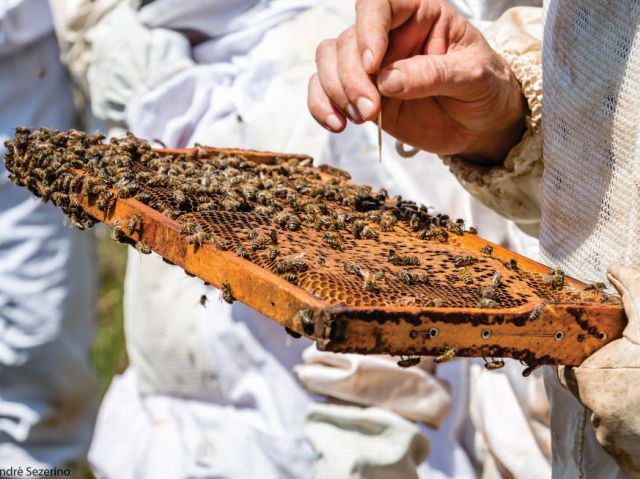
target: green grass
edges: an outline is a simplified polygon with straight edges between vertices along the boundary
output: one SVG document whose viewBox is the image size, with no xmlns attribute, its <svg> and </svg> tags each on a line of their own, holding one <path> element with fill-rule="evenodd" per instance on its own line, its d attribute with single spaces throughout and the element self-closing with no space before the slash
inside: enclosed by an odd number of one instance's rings
<svg viewBox="0 0 640 479">
<path fill-rule="evenodd" d="M 123 315 L 123 283 L 126 264 L 127 252 L 126 247 L 111 240 L 107 230 L 98 231 L 97 247 L 98 253 L 99 277 L 99 292 L 97 306 L 97 330 L 91 353 L 91 361 L 100 381 L 101 389 L 101 396 L 105 393 L 113 377 L 124 370 L 128 363 L 124 340 Z"/>
</svg>

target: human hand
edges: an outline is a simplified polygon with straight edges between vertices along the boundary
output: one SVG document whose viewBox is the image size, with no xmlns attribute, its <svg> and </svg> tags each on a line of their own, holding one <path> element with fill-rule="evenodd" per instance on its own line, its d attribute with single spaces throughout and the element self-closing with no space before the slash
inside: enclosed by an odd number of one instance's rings
<svg viewBox="0 0 640 479">
<path fill-rule="evenodd" d="M 608 270 L 608 278 L 621 295 L 628 320 L 623 337 L 608 344 L 585 360 L 579 367 L 560 367 L 558 370 L 560 382 L 571 391 L 592 413 L 591 420 L 596 432 L 596 438 L 624 471 L 632 477 L 640 477 L 640 387 L 640 292 L 640 268 L 613 266 Z"/>
<path fill-rule="evenodd" d="M 458 154 L 472 160 L 488 163 L 501 162 L 522 135 L 527 106 L 519 84 L 506 61 L 490 47 L 479 31 L 442 0 L 356 0 L 356 24 L 342 33 L 337 39 L 324 40 L 316 50 L 317 73 L 309 81 L 308 104 L 310 112 L 319 123 L 335 133 L 345 129 L 347 118 L 356 123 L 376 119 L 382 105 L 382 125 L 388 133 L 407 144 L 442 155 Z"/>
</svg>

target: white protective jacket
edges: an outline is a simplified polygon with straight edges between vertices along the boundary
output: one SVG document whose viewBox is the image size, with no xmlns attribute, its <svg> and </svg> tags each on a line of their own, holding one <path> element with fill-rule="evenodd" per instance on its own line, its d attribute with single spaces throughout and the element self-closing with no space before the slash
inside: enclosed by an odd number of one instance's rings
<svg viewBox="0 0 640 479">
<path fill-rule="evenodd" d="M 75 125 L 75 113 L 68 74 L 59 59 L 59 51 L 48 6 L 46 0 L 0 1 L 0 469 L 33 467 L 38 470 L 84 462 L 91 437 L 97 404 L 97 383 L 89 365 L 89 349 L 93 335 L 93 319 L 96 301 L 95 259 L 92 235 L 78 231 L 66 224 L 62 213 L 51 204 L 44 204 L 24 188 L 12 184 L 2 160 L 6 151 L 3 142 L 13 136 L 16 126 L 69 129 Z"/>
<path fill-rule="evenodd" d="M 514 9 L 504 14 L 488 38 L 511 64 L 531 108 L 527 131 L 520 143 L 513 148 L 502 166 L 491 168 L 478 167 L 455 157 L 444 159 L 464 186 L 483 202 L 532 231 L 539 231 L 542 261 L 584 281 L 605 281 L 607 268 L 617 264 L 632 268 L 612 267 L 610 279 L 622 294 L 629 322 L 623 339 L 614 342 L 592 356 L 579 368 L 562 370 L 563 388 L 554 369 L 546 369 L 546 385 L 551 403 L 554 477 L 606 478 L 640 477 L 639 376 L 637 362 L 640 353 L 637 317 L 640 222 L 640 73 L 640 7 L 634 2 L 575 1 L 549 1 L 544 13 L 544 43 L 538 34 L 543 16 L 541 9 Z"/>
</svg>

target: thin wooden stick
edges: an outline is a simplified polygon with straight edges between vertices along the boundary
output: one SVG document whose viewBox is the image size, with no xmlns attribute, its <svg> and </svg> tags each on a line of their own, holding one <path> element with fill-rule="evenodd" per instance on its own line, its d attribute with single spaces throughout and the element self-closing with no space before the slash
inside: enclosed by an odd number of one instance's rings
<svg viewBox="0 0 640 479">
<path fill-rule="evenodd" d="M 382 113 L 381 109 L 382 107 L 381 105 L 377 120 L 378 132 L 378 144 L 379 162 L 382 162 Z"/>
</svg>

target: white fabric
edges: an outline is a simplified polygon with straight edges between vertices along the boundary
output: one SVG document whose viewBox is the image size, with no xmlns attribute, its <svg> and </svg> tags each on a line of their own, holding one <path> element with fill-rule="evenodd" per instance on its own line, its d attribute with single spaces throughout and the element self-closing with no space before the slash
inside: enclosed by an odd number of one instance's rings
<svg viewBox="0 0 640 479">
<path fill-rule="evenodd" d="M 174 394 L 205 399 L 218 391 L 217 376 L 207 357 L 205 344 L 202 340 L 201 322 L 204 310 L 199 301 L 206 289 L 201 281 L 189 277 L 180 269 L 166 265 L 155 255 L 147 257 L 130 247 L 125 280 L 124 314 L 126 318 L 136 318 L 125 322 L 126 345 L 130 364 L 134 365 L 140 393 Z M 165 317 L 174 318 L 174 321 L 164 321 Z"/>
<path fill-rule="evenodd" d="M 595 1 L 552 1 L 546 2 L 542 62 L 544 98 L 543 106 L 544 166 L 540 233 L 542 261 L 584 281 L 605 281 L 606 268 L 614 263 L 637 268 L 640 261 L 638 243 L 640 203 L 638 156 L 640 143 L 640 105 L 637 93 L 640 77 L 639 30 L 640 8 L 636 2 L 615 7 Z M 551 404 L 551 422 L 553 433 L 553 477 L 608 478 L 627 477 L 599 444 L 589 419 L 590 413 L 567 389 L 561 386 L 553 368 L 545 368 L 545 383 Z M 617 401 L 612 388 L 602 388 L 598 395 L 612 394 L 609 398 L 601 397 L 598 402 L 608 400 Z M 623 372 L 626 366 L 621 360 L 608 379 Z M 532 198 L 531 192 L 524 190 L 520 196 L 521 203 Z M 520 160 L 542 162 L 542 157 L 526 158 Z M 619 460 L 627 463 L 623 452 Z M 508 211 L 509 205 L 505 202 L 501 205 Z M 593 362 L 600 361 L 595 353 Z"/>
<path fill-rule="evenodd" d="M 331 137 L 315 124 L 306 111 L 306 83 L 313 69 L 313 51 L 321 39 L 339 33 L 351 20 L 354 6 L 341 1 L 329 2 L 265 32 L 250 16 L 241 18 L 255 47 L 249 51 L 238 51 L 224 38 L 214 37 L 194 49 L 194 57 L 208 60 L 225 59 L 214 64 L 197 65 L 148 90 L 151 84 L 138 82 L 139 76 L 131 77 L 131 87 L 139 93 L 119 103 L 128 104 L 127 115 L 132 131 L 141 136 L 161 139 L 170 146 L 186 146 L 194 143 L 308 153 L 323 161 L 351 170 L 356 181 L 387 187 L 391 194 L 399 194 L 432 205 L 436 205 L 471 224 L 481 224 L 486 237 L 530 255 L 536 243 L 471 198 L 447 175 L 446 169 L 435 157 L 423 153 L 409 162 L 394 154 L 393 141 L 385 135 L 382 165 L 377 162 L 376 130 L 371 126 L 349 127 L 343 135 Z M 295 436 L 311 398 L 284 373 L 301 361 L 301 352 L 310 342 L 288 338 L 277 324 L 238 303 L 228 307 L 210 293 L 206 309 L 187 318 L 187 314 L 159 316 L 145 313 L 154 309 L 136 308 L 136 316 L 126 317 L 132 367 L 146 375 L 127 387 L 114 382 L 114 395 L 106 397 L 91 451 L 91 463 L 103 476 L 144 477 L 145 465 L 162 455 L 162 441 L 154 441 L 150 449 L 118 449 L 123 456 L 116 464 L 112 460 L 114 440 L 129 433 L 128 422 L 136 422 L 160 396 L 150 396 L 148 386 L 174 376 L 184 362 L 185 354 L 152 332 L 164 331 L 188 345 L 185 349 L 190 352 L 199 336 L 210 359 L 210 366 L 194 368 L 190 377 L 195 379 L 200 371 L 213 368 L 215 379 L 207 390 L 193 395 L 218 394 L 222 401 L 231 401 L 226 383 L 240 383 L 251 407 L 235 408 L 233 419 L 244 418 L 243 427 L 253 430 L 264 424 L 290 423 L 289 434 Z M 476 476 L 473 461 L 473 432 L 467 417 L 468 397 L 468 361 L 454 361 L 439 368 L 438 375 L 450 381 L 455 401 L 453 410 L 438 432 L 422 424 L 417 427 L 430 439 L 434 452 L 417 470 L 421 478 L 467 478 Z M 165 28 L 172 25 L 183 30 L 206 30 L 198 21 L 211 18 L 187 2 L 159 2 L 144 7 L 140 14 L 147 22 Z M 282 374 L 268 376 L 268 387 L 264 385 L 263 372 L 252 363 L 243 366 L 239 352 L 223 345 L 238 340 L 254 353 L 269 358 Z M 136 274 L 156 262 L 152 269 L 157 281 L 175 277 L 170 268 L 152 257 L 138 257 L 137 252 L 130 257 L 144 266 L 129 269 L 128 285 L 143 279 Z M 211 398 L 197 406 L 204 423 L 213 422 L 212 435 L 220 438 L 226 429 L 224 413 Z M 182 401 L 162 420 L 178 425 L 191 416 L 197 402 L 177 400 L 174 395 L 161 395 L 163 402 Z M 248 461 L 238 461 L 238 455 L 230 454 L 221 460 L 234 471 L 224 477 L 251 477 Z M 186 278 L 178 282 L 182 296 L 198 301 L 202 286 Z M 187 446 L 180 457 L 171 458 L 189 471 L 197 461 L 193 447 Z M 159 13 L 163 3 L 184 13 L 179 24 Z M 131 395 L 140 395 L 142 386 L 147 394 L 134 407 L 118 411 L 117 407 Z M 294 391 L 297 398 L 282 411 L 274 405 L 291 395 L 286 391 Z M 271 458 L 280 453 L 265 441 L 259 453 Z M 145 426 L 133 441 L 140 444 L 154 432 Z M 298 458 L 311 471 L 314 457 L 303 455 Z M 174 310 L 157 296 L 156 309 Z M 424 178 L 437 178 L 432 187 L 425 189 Z M 165 394 L 178 385 L 167 379 Z M 297 6 L 296 2 L 273 2 L 273 5 Z M 268 468 L 261 477 L 279 477 Z M 243 32 L 234 30 L 228 34 L 245 38 Z M 168 460 L 168 471 L 176 470 Z M 176 323 L 168 328 L 162 321 Z M 514 438 L 523 431 L 512 431 Z M 189 438 L 179 439 L 189 445 Z"/>
<path fill-rule="evenodd" d="M 189 41 L 181 34 L 165 29 L 158 28 L 150 30 L 141 23 L 136 12 L 128 2 L 122 2 L 108 14 L 87 34 L 87 39 L 92 45 L 90 62 L 87 72 L 89 95 L 93 114 L 101 119 L 124 125 L 126 104 L 124 100 L 130 98 L 134 91 L 134 84 L 139 88 L 159 82 L 193 65 L 190 55 Z"/>
<path fill-rule="evenodd" d="M 52 32 L 52 22 L 51 15 L 46 0 L 3 0 L 0 4 L 0 57 L 11 55 Z"/>
<path fill-rule="evenodd" d="M 28 191 L 9 182 L 4 164 L 0 162 L 0 466 L 48 468 L 82 460 L 91 436 L 96 404 L 97 384 L 89 365 L 88 357 L 93 328 L 91 323 L 96 301 L 96 292 L 93 241 L 90 234 L 82 233 L 63 224 L 63 216 L 60 211 L 35 199 Z M 47 126 L 65 129 L 73 126 L 74 114 L 68 77 L 58 59 L 58 51 L 45 1 L 13 1 L 0 3 L 0 158 L 5 154 L 4 141 L 12 136 L 16 126 Z"/>
<path fill-rule="evenodd" d="M 427 456 L 430 450 L 428 442 L 413 423 L 385 409 L 375 407 L 361 408 L 346 406 L 313 404 L 308 411 L 305 433 L 317 451 L 322 451 L 314 467 L 314 479 L 391 479 L 395 478 L 418 479 L 416 468 Z"/>
<path fill-rule="evenodd" d="M 366 406 L 378 406 L 395 412 L 401 416 L 414 421 L 421 421 L 437 430 L 451 410 L 451 400 L 447 384 L 434 376 L 435 366 L 431 358 L 425 358 L 420 366 L 402 369 L 397 366 L 398 358 L 376 355 L 338 354 L 318 351 L 315 346 L 311 346 L 303 352 L 304 363 L 294 367 L 294 373 L 299 382 L 309 391 L 335 398 L 348 403 Z"/>
<path fill-rule="evenodd" d="M 525 381 L 522 377 L 522 365 L 515 361 L 506 361 L 499 375 L 486 370 L 481 361 L 474 361 L 471 366 L 470 391 L 470 412 L 473 423 L 479 432 L 478 447 L 491 456 L 498 469 L 504 471 L 504 475 L 519 478 L 542 478 L 551 476 L 551 440 L 548 421 L 548 404 L 544 395 L 543 377 L 540 371 L 536 371 Z"/>
<path fill-rule="evenodd" d="M 640 98 L 637 91 L 640 84 L 639 5 L 633 2 L 614 9 L 598 1 L 553 1 L 548 4 L 543 45 L 544 101 L 543 108 L 544 162 L 542 217 L 540 237 L 542 262 L 563 269 L 569 274 L 585 281 L 606 281 L 606 268 L 615 263 L 640 266 L 639 228 L 640 214 L 640 167 Z M 550 371 L 547 378 L 552 404 L 551 415 L 552 427 L 559 432 L 554 438 L 554 477 L 610 478 L 625 477 L 614 462 L 598 444 L 587 413 L 571 394 L 558 384 L 556 375 Z"/>
</svg>

